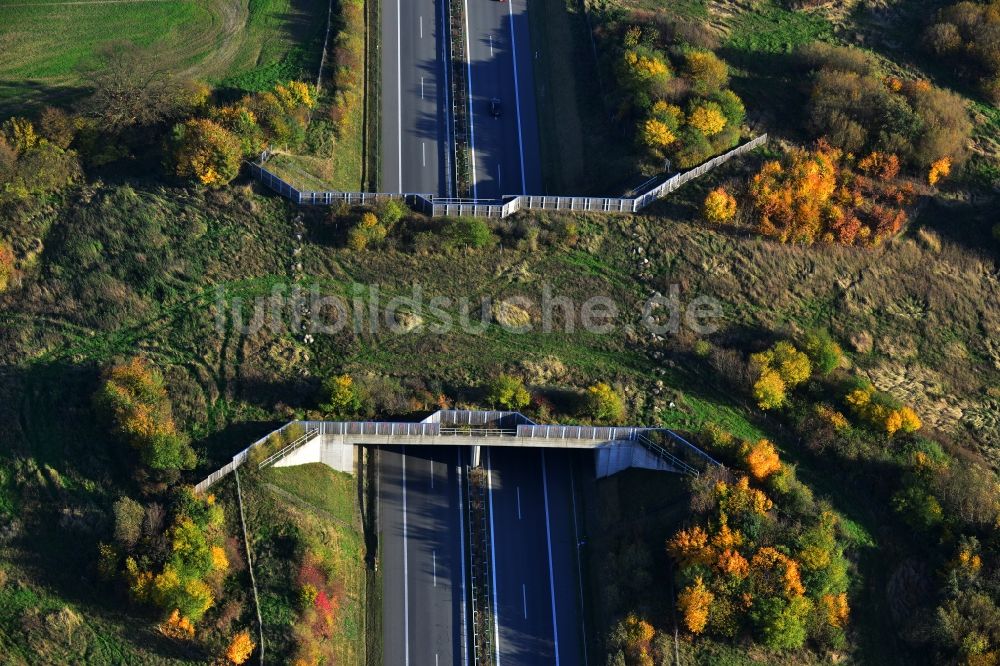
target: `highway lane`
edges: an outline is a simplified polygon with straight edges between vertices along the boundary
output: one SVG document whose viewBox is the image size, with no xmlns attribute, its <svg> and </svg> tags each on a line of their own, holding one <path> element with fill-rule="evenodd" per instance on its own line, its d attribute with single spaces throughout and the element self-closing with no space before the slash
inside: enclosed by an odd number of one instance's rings
<svg viewBox="0 0 1000 666">
<path fill-rule="evenodd" d="M 389 192 L 418 193 L 446 196 L 450 194 L 449 178 L 447 172 L 450 129 L 450 116 L 443 111 L 449 108 L 448 76 L 446 50 L 445 0 L 388 0 L 382 3 L 381 50 L 382 97 L 382 190 Z"/>
<path fill-rule="evenodd" d="M 474 196 L 488 199 L 510 194 L 537 193 L 541 191 L 541 170 L 533 70 L 534 51 L 531 47 L 528 25 L 527 0 L 510 0 L 504 3 L 493 0 L 465 0 L 467 44 L 469 55 L 468 73 L 470 93 Z M 502 111 L 500 118 L 491 117 L 490 100 L 494 98 L 500 99 Z"/>
<path fill-rule="evenodd" d="M 576 666 L 585 663 L 576 550 L 577 543 L 570 478 L 571 452 L 534 449 L 492 448 L 488 452 L 492 532 L 494 551 L 494 584 L 498 622 L 498 660 L 500 665 L 562 664 Z"/>
<path fill-rule="evenodd" d="M 379 548 L 383 586 L 383 655 L 385 664 L 422 666 L 434 664 L 440 666 L 467 664 L 465 586 L 462 504 L 463 447 L 410 447 L 406 450 L 387 448 L 380 451 L 379 528 L 381 537 Z"/>
</svg>

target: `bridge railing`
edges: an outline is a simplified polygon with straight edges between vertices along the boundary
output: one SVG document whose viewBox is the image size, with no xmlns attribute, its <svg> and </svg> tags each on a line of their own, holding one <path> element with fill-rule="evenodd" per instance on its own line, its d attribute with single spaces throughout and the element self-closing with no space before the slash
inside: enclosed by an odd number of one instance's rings
<svg viewBox="0 0 1000 666">
<path fill-rule="evenodd" d="M 519 413 L 505 411 L 441 410 L 421 422 L 333 421 L 292 421 L 263 437 L 233 456 L 231 461 L 211 474 L 195 486 L 196 492 L 203 492 L 248 460 L 255 448 L 272 445 L 283 438 L 295 438 L 270 457 L 289 453 L 310 438 L 319 435 L 407 437 L 419 437 L 423 438 L 469 436 L 492 437 L 509 437 L 513 440 L 589 440 L 600 442 L 637 440 L 649 447 L 649 442 L 690 467 L 706 463 L 721 467 L 718 461 L 671 430 L 662 428 L 562 425 L 537 425 Z M 664 437 L 667 441 L 656 442 L 658 436 Z"/>
<path fill-rule="evenodd" d="M 672 466 L 680 472 L 695 476 L 699 476 L 700 472 L 697 468 L 678 457 L 674 455 L 659 444 L 640 433 L 636 439 L 653 453 Z"/>
<path fill-rule="evenodd" d="M 440 434 L 440 425 L 435 423 L 352 421 L 350 422 L 321 422 L 323 426 L 322 433 L 328 435 L 365 435 L 388 436 L 436 436 Z"/>
<path fill-rule="evenodd" d="M 319 428 L 314 428 L 309 430 L 303 435 L 279 451 L 273 454 L 258 464 L 258 470 L 279 461 L 305 444 L 316 438 L 320 433 Z"/>
<path fill-rule="evenodd" d="M 266 445 L 276 437 L 280 437 L 298 425 L 310 422 L 292 421 L 262 437 L 243 450 L 234 455 L 231 461 L 195 485 L 195 492 L 200 493 L 205 491 L 245 462 L 253 449 Z M 311 422 L 315 424 L 321 422 Z"/>
<path fill-rule="evenodd" d="M 525 424 L 534 426 L 534 422 L 518 412 L 512 411 L 490 410 L 439 410 L 427 418 L 425 422 L 440 423 L 444 425 L 479 425 L 496 424 L 500 427 L 510 427 Z"/>
<path fill-rule="evenodd" d="M 517 436 L 523 438 L 548 439 L 573 439 L 610 441 L 619 440 L 632 440 L 637 433 L 649 428 L 631 427 L 574 426 L 558 425 L 523 425 L 517 427 Z"/>
<path fill-rule="evenodd" d="M 671 430 L 663 428 L 657 428 L 654 432 L 664 435 L 683 452 L 686 457 L 690 457 L 701 462 L 710 464 L 719 467 L 723 467 L 722 463 L 718 461 L 701 449 L 686 440 L 675 432 Z"/>
<path fill-rule="evenodd" d="M 503 218 L 522 210 L 529 210 L 610 213 L 635 213 L 691 180 L 697 178 L 733 158 L 754 150 L 767 141 L 767 134 L 763 134 L 686 172 L 675 174 L 641 195 L 630 197 L 548 196 L 534 195 L 506 195 L 495 200 L 450 198 L 418 193 L 375 193 L 328 191 L 320 192 L 299 190 L 263 166 L 268 153 L 262 154 L 260 163 L 248 163 L 251 174 L 268 187 L 297 203 L 308 205 L 329 205 L 341 202 L 364 205 L 392 199 L 402 200 L 415 209 L 430 216 L 461 216 Z"/>
<path fill-rule="evenodd" d="M 517 437 L 517 429 L 494 428 L 471 426 L 459 426 L 457 427 L 442 427 L 440 430 L 440 435 L 445 436 L 469 436 L 492 437 Z"/>
</svg>

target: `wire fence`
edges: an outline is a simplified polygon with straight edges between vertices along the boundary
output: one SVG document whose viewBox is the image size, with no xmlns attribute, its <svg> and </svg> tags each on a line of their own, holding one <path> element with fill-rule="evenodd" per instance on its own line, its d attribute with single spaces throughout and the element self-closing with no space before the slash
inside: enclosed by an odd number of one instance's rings
<svg viewBox="0 0 1000 666">
<path fill-rule="evenodd" d="M 504 218 L 523 210 L 605 213 L 636 213 L 690 181 L 699 177 L 732 159 L 754 150 L 767 142 L 768 134 L 763 134 L 686 172 L 675 174 L 645 193 L 633 198 L 517 195 L 505 197 L 501 200 L 458 199 L 418 193 L 408 194 L 324 191 L 320 192 L 299 190 L 265 168 L 266 153 L 259 163 L 249 163 L 251 174 L 264 185 L 295 202 L 304 205 L 330 205 L 342 202 L 353 205 L 369 205 L 392 199 L 403 201 L 416 210 L 433 217 L 451 217 L 462 216 L 496 218 Z"/>
</svg>

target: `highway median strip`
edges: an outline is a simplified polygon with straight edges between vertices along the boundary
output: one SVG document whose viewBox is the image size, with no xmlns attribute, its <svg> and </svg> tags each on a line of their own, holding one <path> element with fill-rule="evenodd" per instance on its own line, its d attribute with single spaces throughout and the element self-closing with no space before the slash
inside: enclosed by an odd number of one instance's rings
<svg viewBox="0 0 1000 666">
<path fill-rule="evenodd" d="M 468 197 L 473 184 L 473 178 L 471 174 L 472 163 L 470 158 L 472 129 L 471 124 L 468 73 L 468 54 L 466 50 L 465 21 L 465 9 L 464 0 L 451 0 L 447 3 L 450 43 L 450 54 L 452 114 L 454 125 L 454 181 L 456 196 L 461 198 Z"/>
<path fill-rule="evenodd" d="M 489 490 L 486 470 L 482 468 L 471 468 L 468 475 L 469 491 L 469 530 L 472 615 L 472 632 L 475 664 L 485 665 L 494 663 L 494 651 L 495 621 L 491 592 L 492 586 L 489 509 Z"/>
</svg>

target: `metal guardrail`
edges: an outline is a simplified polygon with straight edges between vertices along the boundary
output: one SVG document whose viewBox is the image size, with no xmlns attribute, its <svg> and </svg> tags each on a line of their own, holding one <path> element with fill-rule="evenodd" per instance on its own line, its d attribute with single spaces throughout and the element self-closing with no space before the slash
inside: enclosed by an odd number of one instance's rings
<svg viewBox="0 0 1000 666">
<path fill-rule="evenodd" d="M 491 545 L 489 511 L 490 495 L 481 469 L 479 476 L 470 475 L 468 485 L 469 504 L 470 588 L 472 616 L 473 660 L 474 666 L 492 666 L 494 660 L 495 610 L 492 603 L 492 587 L 494 583 L 491 567 Z"/>
<path fill-rule="evenodd" d="M 299 190 L 266 169 L 262 164 L 250 163 L 250 171 L 260 182 L 296 203 L 308 205 L 328 205 L 341 202 L 358 205 L 365 205 L 391 199 L 402 200 L 419 211 L 431 216 L 463 216 L 503 218 L 522 210 L 571 211 L 605 213 L 635 213 L 686 183 L 704 174 L 731 159 L 755 149 L 767 141 L 768 135 L 763 134 L 686 172 L 676 174 L 644 194 L 633 198 L 559 196 L 515 195 L 496 200 L 457 199 L 417 193 L 402 194 L 324 191 L 320 192 Z"/>
<path fill-rule="evenodd" d="M 519 412 L 506 410 L 468 410 L 442 409 L 435 412 L 422 421 L 428 423 L 438 423 L 446 425 L 486 425 L 496 423 L 501 424 L 513 422 L 517 425 L 527 424 L 536 425 L 533 421 Z"/>
<path fill-rule="evenodd" d="M 556 425 L 522 425 L 517 427 L 517 435 L 522 438 L 603 440 L 608 441 L 634 439 L 637 433 L 650 428 L 630 427 L 574 426 Z"/>
<path fill-rule="evenodd" d="M 259 470 L 269 465 L 274 464 L 313 439 L 318 436 L 320 432 L 318 428 L 314 428 L 303 435 L 279 451 L 267 458 L 258 465 Z"/>
<path fill-rule="evenodd" d="M 708 463 L 718 467 L 723 467 L 722 463 L 716 460 L 712 457 L 696 446 L 692 444 L 672 430 L 660 428 L 655 430 L 665 434 L 675 442 L 685 448 L 686 451 L 700 458 Z"/>
<path fill-rule="evenodd" d="M 674 455 L 652 440 L 640 433 L 637 435 L 636 440 L 656 455 L 680 471 L 697 477 L 701 474 L 697 469 Z"/>
<path fill-rule="evenodd" d="M 467 427 L 458 427 L 440 428 L 439 434 L 443 436 L 466 435 L 475 435 L 485 437 L 516 437 L 518 433 L 516 429 L 492 428 L 480 428 L 465 426 Z"/>
</svg>

